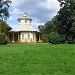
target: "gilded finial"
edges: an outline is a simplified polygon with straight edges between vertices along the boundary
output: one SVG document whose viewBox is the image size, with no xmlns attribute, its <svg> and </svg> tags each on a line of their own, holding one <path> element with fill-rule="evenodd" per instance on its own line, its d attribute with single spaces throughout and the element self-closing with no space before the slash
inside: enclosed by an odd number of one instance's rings
<svg viewBox="0 0 75 75">
<path fill-rule="evenodd" d="M 27 17 L 27 13 L 25 12 L 23 15 L 23 17 Z"/>
</svg>

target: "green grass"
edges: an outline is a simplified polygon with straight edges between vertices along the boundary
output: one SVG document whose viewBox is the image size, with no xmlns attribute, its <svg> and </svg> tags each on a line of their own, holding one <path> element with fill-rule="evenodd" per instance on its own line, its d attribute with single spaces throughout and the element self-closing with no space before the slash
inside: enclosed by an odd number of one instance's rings
<svg viewBox="0 0 75 75">
<path fill-rule="evenodd" d="M 0 75 L 75 75 L 75 45 L 69 44 L 71 45 L 66 44 L 62 45 L 64 44 L 59 45 L 43 44 L 12 44 L 10 45 L 3 45 L 5 46 L 1 45 L 0 48 Z"/>
</svg>

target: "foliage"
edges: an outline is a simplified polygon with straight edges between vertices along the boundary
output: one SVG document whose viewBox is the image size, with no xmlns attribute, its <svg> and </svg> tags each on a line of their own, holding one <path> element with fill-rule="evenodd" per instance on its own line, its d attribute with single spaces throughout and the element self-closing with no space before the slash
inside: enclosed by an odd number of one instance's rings
<svg viewBox="0 0 75 75">
<path fill-rule="evenodd" d="M 5 37 L 4 33 L 0 33 L 0 38 L 5 38 Z"/>
<path fill-rule="evenodd" d="M 4 33 L 0 33 L 0 45 L 4 45 L 8 43 L 7 41 Z"/>
<path fill-rule="evenodd" d="M 63 43 L 75 43 L 73 41 L 75 38 L 75 0 L 58 0 L 60 3 L 60 7 L 61 7 L 57 14 L 52 20 L 45 23 L 44 26 L 41 26 L 41 30 L 42 34 L 52 35 L 50 34 L 53 32 L 54 32 L 60 35 L 61 35 Z M 60 39 L 59 40 L 60 42 Z"/>
<path fill-rule="evenodd" d="M 0 20 L 0 33 L 2 33 L 7 34 L 9 30 L 10 32 L 11 28 L 12 27 L 8 27 L 10 26 L 5 22 Z"/>
<path fill-rule="evenodd" d="M 0 0 L 0 44 L 7 44 L 6 35 L 7 37 L 8 32 L 11 28 L 8 26 L 4 20 L 8 20 L 6 19 L 9 18 L 9 13 L 8 8 L 10 7 L 9 4 L 10 3 L 12 2 L 8 0 L 4 1 L 6 0 Z"/>
<path fill-rule="evenodd" d="M 10 27 L 6 24 L 6 22 L 0 20 L 0 44 L 7 44 L 6 35 L 7 37 L 8 31 L 12 28 Z"/>
<path fill-rule="evenodd" d="M 55 18 L 53 18 L 52 21 L 48 21 L 43 25 L 39 25 L 38 28 L 42 34 L 49 34 L 54 31 L 55 31 L 56 26 L 53 24 L 58 24 L 55 22 Z"/>
<path fill-rule="evenodd" d="M 4 38 L 0 38 L 0 45 L 4 45 L 8 43 L 6 39 Z"/>
<path fill-rule="evenodd" d="M 49 37 L 49 42 L 53 44 L 57 44 L 61 43 L 62 39 L 60 35 L 55 32 L 51 32 L 48 37 Z"/>
<path fill-rule="evenodd" d="M 75 44 L 75 39 L 73 39 L 73 44 Z"/>
<path fill-rule="evenodd" d="M 39 25 L 38 28 L 41 33 L 45 33 L 44 28 L 45 30 L 45 26 L 41 25 Z"/>
<path fill-rule="evenodd" d="M 61 2 L 61 5 L 62 7 L 58 13 L 59 13 L 58 17 L 57 18 L 60 23 L 57 28 L 59 33 L 65 36 L 65 39 L 68 40 L 70 36 L 71 37 L 73 38 L 71 39 L 75 39 L 75 35 L 74 37 L 75 31 L 75 0 L 64 0 L 64 3 Z"/>
<path fill-rule="evenodd" d="M 48 35 L 46 34 L 44 34 L 40 37 L 42 37 L 42 41 L 45 43 L 48 43 L 49 42 L 48 37 Z"/>
<path fill-rule="evenodd" d="M 4 1 L 6 0 L 0 0 L 0 19 L 3 20 L 7 20 L 8 17 L 9 19 L 9 13 L 8 8 L 10 7 L 9 4 L 10 3 L 12 2 L 8 0 Z"/>
</svg>

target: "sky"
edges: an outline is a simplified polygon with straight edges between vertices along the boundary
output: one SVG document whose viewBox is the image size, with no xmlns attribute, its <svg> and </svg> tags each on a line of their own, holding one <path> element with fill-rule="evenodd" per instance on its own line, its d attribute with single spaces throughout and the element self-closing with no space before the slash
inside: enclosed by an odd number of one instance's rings
<svg viewBox="0 0 75 75">
<path fill-rule="evenodd" d="M 12 4 L 11 2 L 9 10 L 10 15 L 9 19 L 7 21 L 8 25 L 12 27 L 16 27 L 14 26 L 18 25 L 18 23 L 17 19 L 23 16 L 23 13 L 26 12 L 27 13 L 27 17 L 32 19 L 32 26 L 36 27 L 37 29 L 38 25 L 44 25 L 45 22 L 49 21 L 56 15 L 60 8 L 59 6 L 59 2 L 56 0 L 11 0 Z"/>
</svg>

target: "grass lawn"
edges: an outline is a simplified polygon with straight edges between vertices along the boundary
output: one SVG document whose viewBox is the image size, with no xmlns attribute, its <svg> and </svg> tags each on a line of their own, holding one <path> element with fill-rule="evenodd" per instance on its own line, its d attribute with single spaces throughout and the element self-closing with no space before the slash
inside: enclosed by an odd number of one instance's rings
<svg viewBox="0 0 75 75">
<path fill-rule="evenodd" d="M 66 44 L 62 45 L 64 44 L 59 45 L 43 44 L 11 44 L 9 45 L 3 45 L 5 46 L 1 45 L 0 48 L 0 75 L 75 75 L 75 45 L 73 44 L 74 45 L 70 44 L 71 45 Z"/>
</svg>

